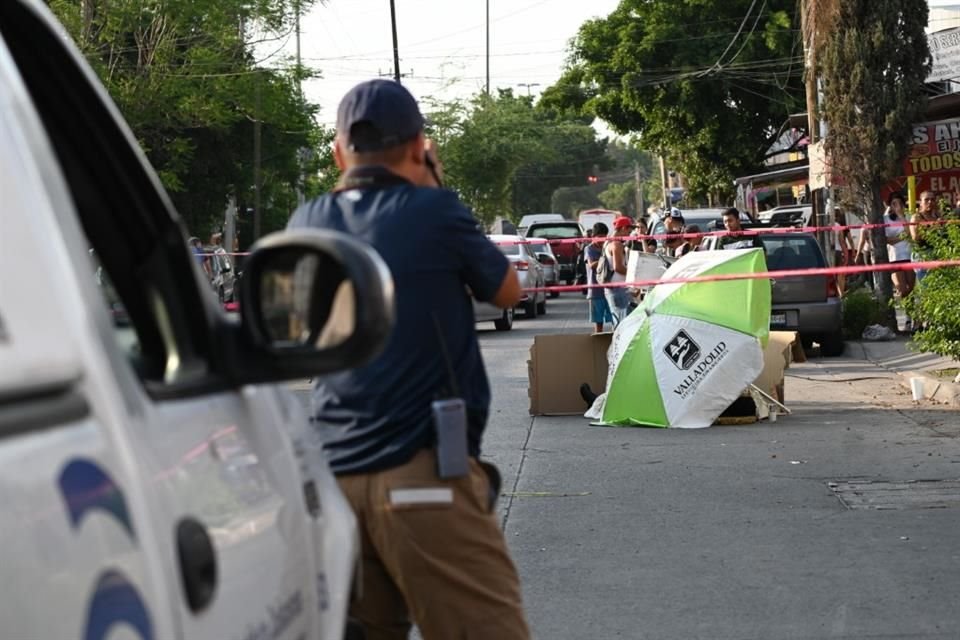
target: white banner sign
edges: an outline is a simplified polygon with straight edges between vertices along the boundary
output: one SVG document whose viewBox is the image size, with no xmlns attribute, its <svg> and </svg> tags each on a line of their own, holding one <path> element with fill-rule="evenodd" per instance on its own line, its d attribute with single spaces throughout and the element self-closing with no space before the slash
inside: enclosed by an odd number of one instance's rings
<svg viewBox="0 0 960 640">
<path fill-rule="evenodd" d="M 928 35 L 928 42 L 932 58 L 932 65 L 931 72 L 927 78 L 926 82 L 937 82 L 960 77 L 960 28 L 953 28 L 933 33 Z"/>
</svg>

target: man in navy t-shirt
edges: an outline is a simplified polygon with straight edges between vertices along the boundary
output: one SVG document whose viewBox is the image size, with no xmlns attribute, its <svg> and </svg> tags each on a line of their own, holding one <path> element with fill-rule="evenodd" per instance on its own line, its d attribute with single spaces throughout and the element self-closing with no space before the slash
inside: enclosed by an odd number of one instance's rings
<svg viewBox="0 0 960 640">
<path fill-rule="evenodd" d="M 362 597 L 351 608 L 351 615 L 363 625 L 368 637 L 406 639 L 413 620 L 425 638 L 528 638 L 518 579 L 493 511 L 498 476 L 489 464 L 479 462 L 481 438 L 489 410 L 490 390 L 475 331 L 472 296 L 506 309 L 518 304 L 521 293 L 517 275 L 503 254 L 482 234 L 474 217 L 453 192 L 440 188 L 439 160 L 423 132 L 424 121 L 414 98 L 398 82 L 375 80 L 356 85 L 339 104 L 334 156 L 344 175 L 335 191 L 298 208 L 287 228 L 315 227 L 342 231 L 369 244 L 380 253 L 391 271 L 395 288 L 395 325 L 383 353 L 367 366 L 317 378 L 312 403 L 312 426 L 323 440 L 332 470 L 358 518 L 362 548 Z M 432 402 L 458 396 L 466 406 L 469 472 L 459 477 L 439 478 Z"/>
</svg>

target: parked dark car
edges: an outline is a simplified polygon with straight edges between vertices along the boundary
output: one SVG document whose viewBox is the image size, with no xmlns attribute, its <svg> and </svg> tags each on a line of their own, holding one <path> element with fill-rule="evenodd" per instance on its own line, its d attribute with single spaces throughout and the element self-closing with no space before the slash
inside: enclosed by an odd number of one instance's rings
<svg viewBox="0 0 960 640">
<path fill-rule="evenodd" d="M 582 243 L 558 242 L 558 240 L 567 240 L 585 237 L 583 231 L 578 222 L 570 221 L 551 221 L 531 224 L 526 232 L 526 237 L 530 239 L 537 238 L 547 239 L 557 261 L 559 280 L 569 285 L 574 283 L 576 278 L 575 267 L 578 255 L 582 249 Z"/>
<path fill-rule="evenodd" d="M 770 329 L 797 331 L 804 346 L 808 348 L 815 342 L 819 343 L 821 355 L 829 357 L 842 355 L 844 348 L 842 329 L 841 302 L 834 275 L 805 275 L 773 279 Z M 764 248 L 768 270 L 772 272 L 797 269 L 822 268 L 828 266 L 814 235 L 807 233 L 761 233 L 753 237 L 753 245 Z M 719 236 L 704 238 L 704 249 L 719 249 Z"/>
</svg>

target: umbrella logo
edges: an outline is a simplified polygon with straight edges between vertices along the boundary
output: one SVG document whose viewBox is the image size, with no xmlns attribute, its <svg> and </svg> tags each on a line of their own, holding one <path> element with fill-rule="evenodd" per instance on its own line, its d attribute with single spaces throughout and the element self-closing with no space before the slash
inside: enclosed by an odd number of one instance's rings
<svg viewBox="0 0 960 640">
<path fill-rule="evenodd" d="M 679 369 L 686 370 L 690 368 L 699 358 L 701 353 L 699 345 L 691 339 L 689 335 L 683 330 L 680 330 L 670 341 L 664 348 L 664 352 Z"/>
</svg>

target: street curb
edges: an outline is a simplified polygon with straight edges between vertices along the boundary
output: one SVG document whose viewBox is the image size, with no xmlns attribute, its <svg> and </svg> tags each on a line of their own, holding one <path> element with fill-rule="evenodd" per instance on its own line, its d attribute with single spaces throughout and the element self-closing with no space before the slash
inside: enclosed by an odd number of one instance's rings
<svg viewBox="0 0 960 640">
<path fill-rule="evenodd" d="M 960 384 L 954 383 L 948 379 L 940 379 L 932 376 L 925 372 L 911 371 L 900 372 L 901 383 L 911 390 L 911 378 L 918 378 L 922 380 L 922 398 L 960 408 Z"/>
</svg>

